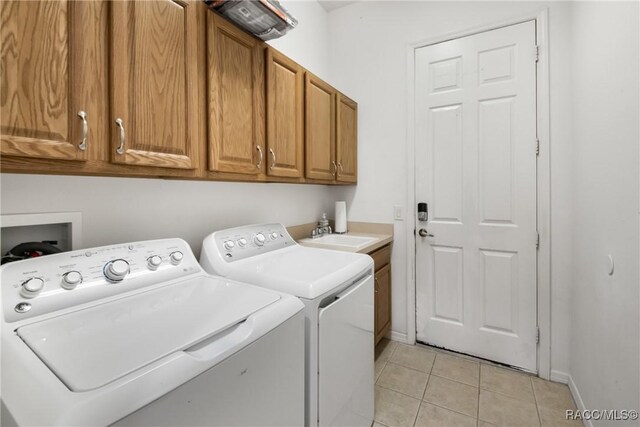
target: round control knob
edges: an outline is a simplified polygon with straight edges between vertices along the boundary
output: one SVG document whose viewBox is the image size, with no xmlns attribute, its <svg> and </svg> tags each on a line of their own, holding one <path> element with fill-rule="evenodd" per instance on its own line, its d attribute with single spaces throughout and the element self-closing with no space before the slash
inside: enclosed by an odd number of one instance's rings
<svg viewBox="0 0 640 427">
<path fill-rule="evenodd" d="M 266 240 L 265 236 L 261 233 L 259 233 L 254 236 L 254 242 L 259 246 L 263 246 Z"/>
<path fill-rule="evenodd" d="M 70 271 L 64 274 L 63 273 L 61 285 L 62 289 L 70 290 L 74 289 L 77 285 L 81 283 L 83 279 L 81 274 L 77 271 Z"/>
<path fill-rule="evenodd" d="M 20 295 L 25 298 L 33 298 L 43 289 L 44 285 L 44 280 L 40 278 L 31 278 L 23 282 L 21 286 Z"/>
<path fill-rule="evenodd" d="M 116 259 L 118 260 L 111 261 L 106 264 L 103 271 L 106 278 L 111 281 L 115 282 L 122 281 L 126 276 L 129 273 L 130 269 L 128 262 L 122 259 Z"/>
<path fill-rule="evenodd" d="M 157 255 L 153 255 L 147 259 L 147 265 L 149 269 L 153 271 L 157 269 L 160 266 L 162 262 L 162 258 L 161 257 Z"/>
<path fill-rule="evenodd" d="M 179 251 L 176 251 L 170 254 L 170 260 L 172 264 L 177 265 L 181 263 L 183 259 L 183 253 Z"/>
<path fill-rule="evenodd" d="M 271 234 L 270 232 L 270 236 L 271 240 L 275 240 L 278 236 L 276 232 L 272 232 Z"/>
<path fill-rule="evenodd" d="M 237 242 L 238 246 L 242 248 L 246 246 L 248 242 L 247 241 L 245 238 L 240 238 Z"/>
<path fill-rule="evenodd" d="M 223 245 L 226 250 L 231 250 L 235 247 L 235 243 L 231 240 L 226 240 Z"/>
</svg>

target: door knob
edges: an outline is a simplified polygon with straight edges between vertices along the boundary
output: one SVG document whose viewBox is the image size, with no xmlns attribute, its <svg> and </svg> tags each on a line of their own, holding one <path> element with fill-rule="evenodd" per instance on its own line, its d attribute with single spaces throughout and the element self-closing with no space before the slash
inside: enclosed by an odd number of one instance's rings
<svg viewBox="0 0 640 427">
<path fill-rule="evenodd" d="M 421 237 L 435 237 L 434 235 L 429 233 L 425 228 L 420 228 L 418 232 Z"/>
</svg>

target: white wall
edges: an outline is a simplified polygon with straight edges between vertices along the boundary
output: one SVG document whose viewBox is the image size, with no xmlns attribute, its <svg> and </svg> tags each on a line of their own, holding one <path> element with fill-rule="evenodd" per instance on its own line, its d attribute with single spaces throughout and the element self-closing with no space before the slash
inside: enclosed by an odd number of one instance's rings
<svg viewBox="0 0 640 427">
<path fill-rule="evenodd" d="M 304 0 L 300 1 L 284 0 L 280 2 L 298 21 L 298 26 L 281 38 L 267 42 L 272 46 L 296 60 L 299 64 L 308 69 L 321 78 L 330 81 L 329 51 L 328 22 L 328 15 L 322 6 L 315 0 Z M 294 52 L 296 56 L 292 55 L 286 52 Z"/>
<path fill-rule="evenodd" d="M 574 253 L 572 270 L 570 364 L 570 374 L 587 408 L 640 409 L 640 309 L 640 266 L 638 213 L 639 209 L 639 124 L 640 120 L 639 11 L 638 2 L 620 3 L 580 2 L 573 5 L 573 113 L 574 163 L 572 232 Z M 612 254 L 615 262 L 614 276 L 608 276 L 607 254 Z"/>
<path fill-rule="evenodd" d="M 328 15 L 331 38 L 331 70 L 336 85 L 359 102 L 359 182 L 357 187 L 338 190 L 348 203 L 350 220 L 393 222 L 393 205 L 403 205 L 410 213 L 415 207 L 408 206 L 407 171 L 407 47 L 411 43 L 491 24 L 537 12 L 549 6 L 550 26 L 551 101 L 552 257 L 552 370 L 568 373 L 569 315 L 568 311 L 571 249 L 571 213 L 568 201 L 571 197 L 570 90 L 570 16 L 570 4 L 562 2 L 537 3 L 525 2 L 362 2 L 333 11 Z M 407 332 L 406 287 L 407 239 L 404 222 L 395 222 L 395 241 L 393 249 L 393 306 L 392 329 L 401 337 Z"/>
<path fill-rule="evenodd" d="M 1 174 L 1 214 L 18 213 L 80 211 L 83 215 L 83 245 L 87 247 L 128 241 L 176 236 L 185 238 L 198 254 L 203 237 L 214 230 L 250 223 L 273 221 L 291 225 L 312 222 L 318 219 L 323 211 L 331 211 L 336 192 L 331 187 L 314 185 L 205 182 L 103 177 L 75 177 Z M 282 2 L 300 21 L 298 28 L 272 44 L 285 54 L 321 76 L 328 76 L 329 44 L 326 13 L 316 0 L 300 2 Z"/>
<path fill-rule="evenodd" d="M 3 174 L 1 179 L 2 213 L 22 213 L 80 211 L 83 217 L 83 247 L 90 247 L 115 243 L 169 237 L 184 237 L 198 256 L 203 237 L 213 231 L 229 227 L 262 222 L 280 222 L 289 225 L 312 222 L 318 219 L 322 212 L 332 208 L 333 200 L 329 187 L 323 186 L 291 184 L 259 184 L 149 179 L 53 176 Z"/>
</svg>

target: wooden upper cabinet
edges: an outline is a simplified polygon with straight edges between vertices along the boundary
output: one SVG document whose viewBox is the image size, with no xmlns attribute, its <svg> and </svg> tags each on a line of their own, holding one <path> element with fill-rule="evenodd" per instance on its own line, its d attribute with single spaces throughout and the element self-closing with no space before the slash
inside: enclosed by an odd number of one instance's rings
<svg viewBox="0 0 640 427">
<path fill-rule="evenodd" d="M 265 134 L 265 97 L 264 44 L 214 13 L 207 10 L 208 106 L 209 170 L 253 175 L 264 173 L 266 161 Z"/>
<path fill-rule="evenodd" d="M 141 0 L 137 1 L 112 1 L 111 28 L 112 158 L 113 162 L 142 166 L 191 169 L 197 167 L 198 146 L 197 57 L 197 10 L 195 0 Z"/>
<path fill-rule="evenodd" d="M 267 149 L 267 174 L 273 176 L 298 178 L 303 176 L 303 152 L 304 148 L 303 109 L 303 79 L 304 71 L 298 64 L 275 50 L 267 48 Z"/>
<path fill-rule="evenodd" d="M 329 85 L 307 71 L 305 77 L 305 170 L 307 178 L 314 179 L 333 180 L 337 169 L 335 150 L 336 96 L 336 91 Z"/>
<path fill-rule="evenodd" d="M 64 1 L 0 1 L 1 80 L 0 89 L 0 128 L 1 154 L 46 159 L 83 160 L 87 159 L 86 141 L 89 129 L 81 117 L 87 108 L 81 64 L 79 60 L 80 44 L 85 36 L 81 27 L 83 10 L 90 6 L 84 2 Z"/>
<path fill-rule="evenodd" d="M 336 151 L 337 163 L 338 168 L 337 175 L 337 180 L 342 182 L 357 183 L 357 104 L 353 101 L 345 96 L 340 94 L 338 98 L 337 109 Z"/>
</svg>

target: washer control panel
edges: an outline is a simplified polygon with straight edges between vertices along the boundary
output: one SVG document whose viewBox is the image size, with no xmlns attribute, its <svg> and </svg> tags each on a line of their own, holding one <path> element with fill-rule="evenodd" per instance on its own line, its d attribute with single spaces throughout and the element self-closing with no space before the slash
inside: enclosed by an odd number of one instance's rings
<svg viewBox="0 0 640 427">
<path fill-rule="evenodd" d="M 6 322 L 10 322 L 40 315 L 143 288 L 153 286 L 163 282 L 202 272 L 202 270 L 187 243 L 180 239 L 163 239 L 102 247 L 61 253 L 5 264 L 0 269 L 3 314 Z"/>
<path fill-rule="evenodd" d="M 282 224 L 275 223 L 267 224 L 253 225 L 223 230 L 213 233 L 213 238 L 216 247 L 225 261 L 231 262 L 290 246 L 296 245 L 295 241 L 291 238 L 286 229 Z"/>
</svg>

